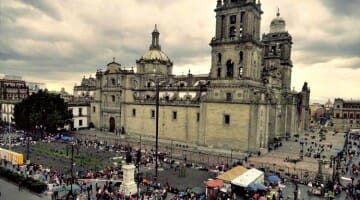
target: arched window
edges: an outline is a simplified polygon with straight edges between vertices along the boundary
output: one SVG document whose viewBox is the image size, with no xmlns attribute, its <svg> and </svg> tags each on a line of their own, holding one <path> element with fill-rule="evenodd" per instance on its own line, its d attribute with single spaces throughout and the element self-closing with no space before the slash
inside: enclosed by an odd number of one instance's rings
<svg viewBox="0 0 360 200">
<path fill-rule="evenodd" d="M 239 37 L 242 37 L 243 33 L 243 27 L 244 26 L 240 25 L 239 32 Z"/>
<path fill-rule="evenodd" d="M 236 36 L 236 27 L 235 26 L 231 26 L 229 30 L 229 37 L 232 38 Z"/>
<path fill-rule="evenodd" d="M 220 64 L 221 64 L 222 59 L 222 55 L 223 54 L 219 53 L 217 55 L 217 63 Z"/>
<path fill-rule="evenodd" d="M 239 56 L 239 63 L 242 63 L 244 58 L 243 51 L 240 51 Z"/>
<path fill-rule="evenodd" d="M 227 68 L 227 70 L 226 74 L 227 78 L 233 78 L 233 74 L 234 64 L 231 60 L 228 60 L 226 64 Z"/>
<path fill-rule="evenodd" d="M 230 24 L 236 24 L 236 15 L 231 15 L 230 18 Z"/>
<path fill-rule="evenodd" d="M 243 66 L 240 66 L 239 69 L 239 78 L 242 78 L 243 76 Z"/>
<path fill-rule="evenodd" d="M 114 78 L 111 79 L 111 84 L 114 85 L 116 85 L 116 82 Z"/>
<path fill-rule="evenodd" d="M 218 68 L 217 71 L 217 78 L 220 78 L 221 76 L 221 68 Z"/>
</svg>

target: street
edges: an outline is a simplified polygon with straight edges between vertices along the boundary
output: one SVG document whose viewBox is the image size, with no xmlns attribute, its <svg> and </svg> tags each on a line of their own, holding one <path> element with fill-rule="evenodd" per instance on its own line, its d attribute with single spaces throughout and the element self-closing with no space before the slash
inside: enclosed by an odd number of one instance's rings
<svg viewBox="0 0 360 200">
<path fill-rule="evenodd" d="M 40 196 L 36 194 L 32 193 L 25 189 L 23 189 L 20 191 L 19 192 L 18 186 L 12 183 L 7 182 L 5 179 L 0 179 L 0 189 L 1 195 L 0 200 L 18 200 L 22 199 L 31 200 L 48 200 L 51 198 L 43 194 Z"/>
</svg>

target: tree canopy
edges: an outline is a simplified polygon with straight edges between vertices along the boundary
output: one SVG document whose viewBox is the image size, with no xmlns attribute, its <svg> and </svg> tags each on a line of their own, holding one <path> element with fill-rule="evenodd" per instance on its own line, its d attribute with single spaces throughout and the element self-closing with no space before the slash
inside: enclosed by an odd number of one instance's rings
<svg viewBox="0 0 360 200">
<path fill-rule="evenodd" d="M 68 110 L 68 106 L 60 96 L 60 95 L 48 93 L 45 89 L 45 91 L 39 90 L 39 92 L 33 94 L 19 103 L 15 105 L 14 112 L 14 119 L 17 127 L 29 131 L 39 129 L 44 130 L 48 132 L 52 132 L 56 131 L 58 127 L 63 127 L 66 121 L 72 118 L 72 113 Z"/>
</svg>

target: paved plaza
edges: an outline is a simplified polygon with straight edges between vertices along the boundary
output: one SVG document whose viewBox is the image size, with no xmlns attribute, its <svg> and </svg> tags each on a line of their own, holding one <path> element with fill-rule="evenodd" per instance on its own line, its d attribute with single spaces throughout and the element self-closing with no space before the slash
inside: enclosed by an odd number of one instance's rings
<svg viewBox="0 0 360 200">
<path fill-rule="evenodd" d="M 321 151 L 321 147 L 323 145 L 325 150 L 320 153 L 320 158 L 325 161 L 329 161 L 332 154 L 334 156 L 343 148 L 345 140 L 344 133 L 340 133 L 334 134 L 333 132 L 329 132 L 325 134 L 326 136 L 326 140 L 319 142 L 319 133 L 308 133 L 305 135 L 298 138 L 293 138 L 288 141 L 282 141 L 280 146 L 263 155 L 251 157 L 246 164 L 249 167 L 255 167 L 264 169 L 270 172 L 282 174 L 295 174 L 302 178 L 306 174 L 309 180 L 313 180 L 318 172 L 319 166 L 319 158 L 314 158 L 314 154 Z M 332 169 L 330 169 L 326 163 L 323 169 L 323 173 L 329 175 L 332 173 Z M 311 147 L 314 151 L 307 156 L 305 155 Z M 300 160 L 300 155 L 304 155 L 302 160 Z M 290 162 L 293 160 L 298 160 L 297 162 Z M 304 153 L 301 153 L 302 148 Z"/>
<path fill-rule="evenodd" d="M 50 200 L 50 197 L 45 195 L 40 195 L 32 193 L 25 189 L 23 189 L 20 191 L 19 192 L 18 186 L 5 180 L 1 178 L 0 179 L 0 189 L 1 195 L 0 200 Z"/>
</svg>

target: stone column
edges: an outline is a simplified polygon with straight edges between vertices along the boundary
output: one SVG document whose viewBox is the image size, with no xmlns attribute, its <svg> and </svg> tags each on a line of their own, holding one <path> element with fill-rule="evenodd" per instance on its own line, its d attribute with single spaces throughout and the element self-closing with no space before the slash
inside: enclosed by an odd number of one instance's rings
<svg viewBox="0 0 360 200">
<path fill-rule="evenodd" d="M 137 186 L 134 180 L 134 174 L 135 166 L 132 164 L 127 164 L 129 165 L 124 165 L 122 166 L 123 172 L 123 182 L 120 187 L 120 192 L 123 191 L 125 195 L 125 196 L 129 196 L 137 193 Z"/>
</svg>

